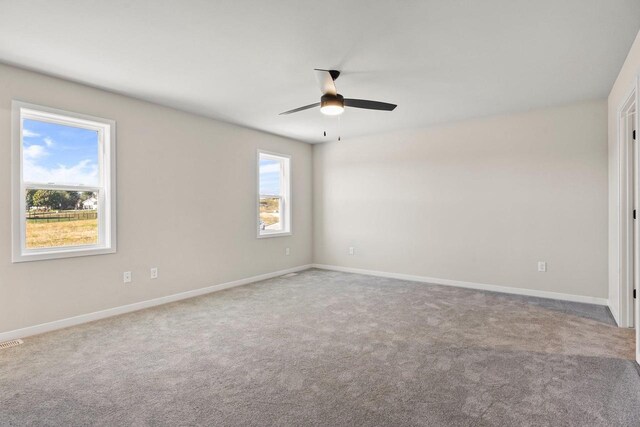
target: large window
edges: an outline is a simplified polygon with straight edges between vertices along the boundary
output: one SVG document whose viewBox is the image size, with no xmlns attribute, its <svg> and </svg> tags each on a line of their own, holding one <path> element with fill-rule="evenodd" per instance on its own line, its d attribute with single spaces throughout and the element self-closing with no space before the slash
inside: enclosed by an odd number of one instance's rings
<svg viewBox="0 0 640 427">
<path fill-rule="evenodd" d="M 13 101 L 13 261 L 17 262 L 116 252 L 115 210 L 115 122 L 109 120 Z"/>
<path fill-rule="evenodd" d="M 258 156 L 259 179 L 258 186 L 259 191 L 258 204 L 258 237 L 267 237 L 291 234 L 290 183 L 290 160 L 289 156 L 259 151 Z"/>
</svg>

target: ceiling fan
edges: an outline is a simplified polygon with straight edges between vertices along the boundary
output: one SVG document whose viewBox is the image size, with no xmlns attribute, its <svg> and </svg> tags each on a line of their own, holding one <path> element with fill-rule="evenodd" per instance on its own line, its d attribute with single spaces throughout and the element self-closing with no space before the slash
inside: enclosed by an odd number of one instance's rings
<svg viewBox="0 0 640 427">
<path fill-rule="evenodd" d="M 340 71 L 336 70 L 331 70 L 315 69 L 316 76 L 322 93 L 321 101 L 280 113 L 280 115 L 286 115 L 312 108 L 320 106 L 320 111 L 326 115 L 338 115 L 343 113 L 345 107 L 351 107 L 364 109 L 388 111 L 393 111 L 397 105 L 388 103 L 368 100 L 345 98 L 336 91 L 335 80 L 340 76 Z"/>
</svg>

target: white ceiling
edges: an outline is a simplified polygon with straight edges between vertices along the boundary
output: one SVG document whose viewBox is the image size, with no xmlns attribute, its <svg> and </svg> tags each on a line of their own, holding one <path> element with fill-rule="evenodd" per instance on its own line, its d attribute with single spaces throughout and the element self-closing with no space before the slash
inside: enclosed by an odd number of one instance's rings
<svg viewBox="0 0 640 427">
<path fill-rule="evenodd" d="M 36 0 L 24 1 L 0 0 L 0 61 L 59 76 L 158 103 L 309 142 L 320 142 L 341 135 L 343 140 L 358 135 L 425 126 L 468 118 L 606 97 L 640 26 L 640 0 L 430 0 L 408 1 L 335 0 L 317 1 L 295 0 Z M 336 83 L 340 93 L 346 97 L 371 99 L 399 104 L 394 113 L 349 109 L 339 118 L 324 116 L 316 109 L 280 117 L 277 113 L 320 100 L 313 68 L 334 68 L 344 71 Z"/>
</svg>

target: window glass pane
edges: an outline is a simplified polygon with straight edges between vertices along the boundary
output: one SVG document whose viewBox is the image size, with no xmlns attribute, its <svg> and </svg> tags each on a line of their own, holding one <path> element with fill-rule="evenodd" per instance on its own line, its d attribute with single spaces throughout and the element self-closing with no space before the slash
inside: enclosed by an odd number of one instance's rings
<svg viewBox="0 0 640 427">
<path fill-rule="evenodd" d="M 70 126 L 29 119 L 23 119 L 23 169 L 23 181 L 32 183 L 96 186 L 99 186 L 99 139 L 97 131 Z"/>
<path fill-rule="evenodd" d="M 260 161 L 260 195 L 281 195 L 281 173 L 282 161 L 261 156 Z"/>
<path fill-rule="evenodd" d="M 26 247 L 30 249 L 85 245 L 93 245 L 98 243 L 98 197 L 97 193 L 85 192 L 31 189 L 26 191 Z"/>
<path fill-rule="evenodd" d="M 282 231 L 281 212 L 281 198 L 276 196 L 274 197 L 267 197 L 261 196 L 260 201 L 260 228 L 261 232 L 278 231 Z"/>
</svg>

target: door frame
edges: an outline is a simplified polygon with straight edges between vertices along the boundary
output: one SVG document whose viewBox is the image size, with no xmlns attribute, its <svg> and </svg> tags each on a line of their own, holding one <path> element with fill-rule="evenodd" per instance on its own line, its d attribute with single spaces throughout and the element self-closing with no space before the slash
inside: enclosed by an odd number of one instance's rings
<svg viewBox="0 0 640 427">
<path fill-rule="evenodd" d="M 634 195 L 632 191 L 634 187 L 632 148 L 628 141 L 629 129 L 628 115 L 630 110 L 637 107 L 637 92 L 635 84 L 618 110 L 617 115 L 619 162 L 619 241 L 620 245 L 619 268 L 620 275 L 619 280 L 618 305 L 619 327 L 634 327 L 633 320 L 634 316 L 631 310 L 635 309 L 632 296 L 634 280 L 634 252 L 634 240 L 631 235 L 634 229 L 632 216 Z M 636 185 L 636 194 L 638 185 Z"/>
<path fill-rule="evenodd" d="M 640 73 L 636 76 L 635 95 L 636 115 L 635 113 L 636 147 L 635 151 L 636 157 L 636 166 L 640 169 L 640 144 L 639 136 L 640 130 Z M 633 307 L 635 312 L 634 321 L 636 344 L 636 362 L 640 363 L 640 294 L 634 299 L 631 295 L 627 295 L 632 299 Z M 637 223 L 635 237 L 635 265 L 640 267 L 640 231 L 640 219 Z M 640 171 L 636 170 L 635 201 L 640 204 L 640 178 Z M 636 291 L 640 293 L 640 268 L 636 268 L 634 277 L 637 287 Z"/>
</svg>

